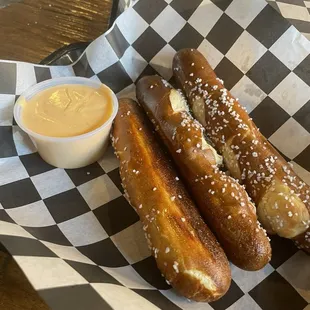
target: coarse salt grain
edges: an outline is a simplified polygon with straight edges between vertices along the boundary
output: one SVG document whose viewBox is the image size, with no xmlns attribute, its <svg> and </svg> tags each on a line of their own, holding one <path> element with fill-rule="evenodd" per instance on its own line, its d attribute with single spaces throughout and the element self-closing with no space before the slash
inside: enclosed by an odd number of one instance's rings
<svg viewBox="0 0 310 310">
<path fill-rule="evenodd" d="M 166 254 L 170 252 L 170 248 L 168 247 L 166 247 L 165 252 Z"/>
<path fill-rule="evenodd" d="M 151 190 L 156 191 L 158 189 L 155 187 Z"/>
<path fill-rule="evenodd" d="M 178 262 L 175 261 L 173 265 L 173 267 L 177 274 L 178 272 L 179 274 L 178 264 L 179 266 Z"/>
</svg>

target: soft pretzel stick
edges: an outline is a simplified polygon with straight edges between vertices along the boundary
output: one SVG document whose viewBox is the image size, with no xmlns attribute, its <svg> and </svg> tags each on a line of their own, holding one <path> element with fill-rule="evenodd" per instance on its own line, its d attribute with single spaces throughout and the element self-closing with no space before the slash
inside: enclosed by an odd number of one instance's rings
<svg viewBox="0 0 310 310">
<path fill-rule="evenodd" d="M 310 189 L 294 172 L 286 162 L 259 131 L 245 110 L 224 86 L 222 81 L 218 78 L 202 54 L 196 50 L 190 49 L 185 49 L 178 52 L 174 58 L 173 68 L 176 79 L 186 93 L 193 112 L 196 118 L 204 125 L 211 140 L 223 156 L 225 162 L 232 175 L 244 183 L 249 194 L 256 204 L 259 218 L 263 225 L 269 233 L 274 233 L 287 238 L 296 238 L 299 246 L 309 251 L 310 247 L 310 239 L 305 231 L 309 228 L 310 218 L 309 214 L 310 206 L 309 201 Z"/>
<path fill-rule="evenodd" d="M 225 294 L 230 285 L 231 277 L 228 261 L 223 251 L 214 236 L 203 221 L 173 169 L 169 160 L 165 157 L 148 125 L 148 120 L 140 106 L 130 99 L 122 99 L 119 104 L 120 108 L 115 120 L 112 135 L 112 140 L 117 156 L 120 160 L 120 174 L 128 199 L 137 212 L 144 225 L 145 234 L 160 271 L 178 292 L 188 298 L 198 301 L 215 301 Z"/>
<path fill-rule="evenodd" d="M 271 249 L 266 234 L 257 221 L 256 210 L 243 187 L 237 181 L 221 172 L 216 165 L 220 158 L 212 147 L 205 140 L 203 127 L 191 117 L 186 102 L 180 93 L 174 89 L 165 81 L 158 76 L 151 76 L 140 79 L 137 85 L 137 98 L 158 130 L 180 171 L 202 215 L 217 237 L 228 257 L 236 266 L 246 270 L 257 270 L 262 268 L 269 262 L 271 255 Z"/>
</svg>

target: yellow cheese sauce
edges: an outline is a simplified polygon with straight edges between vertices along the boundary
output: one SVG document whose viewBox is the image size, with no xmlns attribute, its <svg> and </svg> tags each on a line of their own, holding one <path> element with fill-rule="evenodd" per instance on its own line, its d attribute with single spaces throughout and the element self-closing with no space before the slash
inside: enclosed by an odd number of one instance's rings
<svg viewBox="0 0 310 310">
<path fill-rule="evenodd" d="M 55 86 L 42 91 L 34 96 L 29 100 L 22 103 L 23 106 L 21 118 L 25 127 L 39 134 L 54 137 L 70 137 L 80 135 L 94 130 L 104 124 L 111 116 L 113 109 L 113 100 L 109 90 L 103 86 L 97 89 L 82 85 L 69 85 L 63 85 Z"/>
</svg>

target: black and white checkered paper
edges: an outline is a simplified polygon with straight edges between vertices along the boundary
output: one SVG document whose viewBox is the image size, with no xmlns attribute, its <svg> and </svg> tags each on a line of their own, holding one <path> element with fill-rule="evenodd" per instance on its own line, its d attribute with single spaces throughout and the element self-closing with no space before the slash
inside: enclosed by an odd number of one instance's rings
<svg viewBox="0 0 310 310">
<path fill-rule="evenodd" d="M 30 86 L 49 78 L 77 75 L 101 81 L 109 86 L 120 96 L 134 96 L 134 82 L 143 75 L 157 73 L 171 81 L 171 61 L 176 51 L 185 47 L 197 48 L 204 53 L 218 75 L 247 108 L 262 132 L 284 156 L 306 182 L 310 181 L 310 42 L 264 0 L 141 0 L 120 15 L 112 29 L 92 43 L 78 62 L 68 67 L 47 67 L 18 62 L 0 61 L 0 241 L 13 256 L 32 284 L 53 310 L 156 309 L 274 310 L 310 310 L 310 257 L 295 248 L 291 241 L 276 237 L 272 239 L 273 259 L 264 269 L 256 272 L 245 272 L 232 265 L 233 282 L 229 291 L 221 300 L 209 304 L 191 302 L 177 295 L 162 278 L 146 245 L 138 216 L 125 200 L 120 183 L 118 164 L 111 147 L 100 161 L 85 168 L 73 170 L 56 169 L 42 160 L 26 134 L 21 131 L 13 120 L 13 107 L 18 96 Z"/>
<path fill-rule="evenodd" d="M 310 0 L 267 0 L 267 2 L 277 10 L 283 16 L 291 23 L 305 36 L 310 40 Z"/>
</svg>

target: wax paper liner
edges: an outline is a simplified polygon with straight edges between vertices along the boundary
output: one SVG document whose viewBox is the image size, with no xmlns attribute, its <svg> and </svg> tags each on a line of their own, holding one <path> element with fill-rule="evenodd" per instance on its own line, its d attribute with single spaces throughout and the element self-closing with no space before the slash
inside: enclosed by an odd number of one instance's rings
<svg viewBox="0 0 310 310">
<path fill-rule="evenodd" d="M 305 36 L 310 39 L 310 0 L 267 0 L 268 3 L 273 7 L 284 17 L 291 23 Z"/>
<path fill-rule="evenodd" d="M 184 47 L 198 48 L 207 58 L 219 76 L 246 107 L 262 132 L 283 155 L 306 182 L 310 182 L 310 73 L 310 42 L 264 0 L 172 0 L 141 0 L 120 15 L 112 28 L 92 43 L 80 59 L 71 66 L 44 67 L 27 63 L 0 61 L 0 241 L 13 256 L 33 286 L 52 309 L 192 309 L 270 309 L 293 310 L 310 309 L 310 257 L 295 248 L 290 240 L 272 238 L 273 258 L 265 268 L 257 272 L 245 272 L 232 265 L 233 282 L 229 291 L 221 300 L 210 304 L 191 302 L 177 295 L 161 276 L 147 247 L 138 217 L 123 196 L 118 170 L 118 165 L 111 148 L 100 161 L 86 168 L 74 170 L 57 169 L 45 163 L 38 154 L 26 134 L 21 131 L 13 119 L 13 106 L 19 95 L 33 84 L 51 78 L 76 75 L 102 81 L 111 87 L 120 96 L 134 96 L 134 82 L 143 75 L 157 73 L 170 80 L 172 59 L 176 51 Z"/>
</svg>

